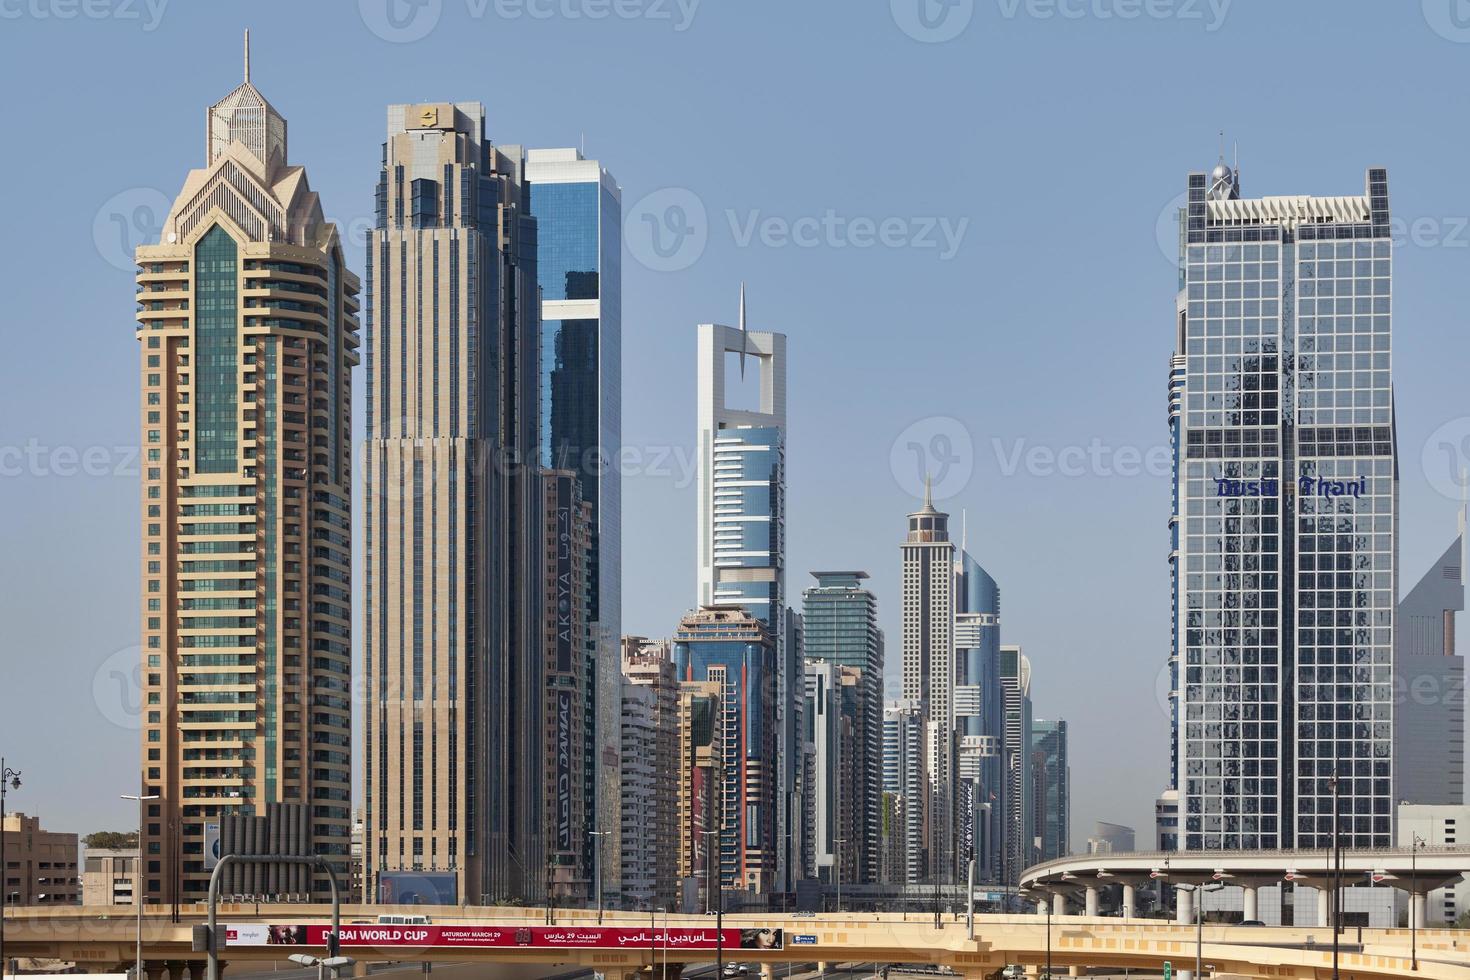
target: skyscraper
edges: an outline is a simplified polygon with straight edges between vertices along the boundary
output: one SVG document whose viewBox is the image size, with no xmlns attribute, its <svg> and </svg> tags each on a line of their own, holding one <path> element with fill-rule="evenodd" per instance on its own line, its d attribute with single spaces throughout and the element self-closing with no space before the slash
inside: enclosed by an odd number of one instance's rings
<svg viewBox="0 0 1470 980">
<path fill-rule="evenodd" d="M 849 845 L 857 861 L 853 881 L 876 882 L 878 877 L 882 798 L 883 634 L 877 625 L 877 601 L 875 595 L 861 584 L 869 577 L 864 571 L 813 571 L 818 584 L 803 591 L 803 656 L 810 661 L 820 661 L 850 667 L 859 672 L 858 694 L 862 742 L 855 747 L 856 797 L 849 802 L 855 813 L 853 840 Z"/>
<path fill-rule="evenodd" d="M 776 644 L 764 622 L 743 609 L 711 607 L 685 615 L 673 639 L 677 676 L 681 682 L 716 682 L 720 699 L 714 723 L 718 731 L 711 740 L 720 746 L 719 785 L 709 787 L 714 793 L 705 828 L 716 832 L 719 840 L 716 881 L 724 889 L 769 895 L 776 882 L 777 821 L 776 774 Z"/>
<path fill-rule="evenodd" d="M 956 762 L 954 692 L 956 674 L 954 660 L 955 595 L 954 546 L 948 535 L 948 515 L 935 509 L 927 486 L 922 508 L 908 516 L 908 532 L 902 547 L 902 620 L 903 698 L 916 704 L 924 720 L 924 768 L 927 784 L 921 820 L 926 829 L 927 851 L 917 863 L 921 868 L 919 881 L 945 885 L 955 880 L 957 853 L 955 847 L 955 786 Z M 921 801 L 906 797 L 907 818 L 912 820 Z"/>
<path fill-rule="evenodd" d="M 1446 550 L 1414 587 L 1399 601 L 1395 651 L 1395 709 L 1394 718 L 1396 785 L 1394 799 L 1417 804 L 1464 804 L 1464 719 L 1465 709 L 1464 660 L 1456 654 L 1455 614 L 1465 608 L 1464 562 L 1464 530 L 1463 526 Z"/>
<path fill-rule="evenodd" d="M 481 103 L 390 105 L 377 194 L 377 224 L 369 245 L 366 576 L 366 884 L 374 895 L 388 882 L 427 881 L 438 900 L 538 899 L 545 888 L 543 781 L 545 670 L 541 613 L 543 489 L 537 471 L 539 352 L 535 239 L 519 148 L 493 146 L 486 138 Z"/>
<path fill-rule="evenodd" d="M 646 688 L 652 693 L 647 705 L 650 744 L 643 750 L 623 744 L 622 758 L 625 769 L 621 789 L 625 802 L 629 795 L 626 767 L 634 755 L 644 755 L 651 768 L 651 802 L 647 818 L 633 824 L 623 821 L 629 832 L 622 835 L 624 878 L 628 878 L 630 853 L 648 868 L 654 904 L 672 909 L 677 896 L 679 840 L 678 807 L 678 682 L 671 645 L 667 640 L 652 641 L 640 636 L 623 636 L 622 641 L 622 686 Z M 635 728 L 643 726 L 644 701 L 635 701 Z M 625 739 L 630 702 L 625 691 L 624 702 Z M 630 893 L 625 885 L 623 892 L 625 900 Z"/>
<path fill-rule="evenodd" d="M 955 709 L 958 745 L 957 828 L 960 868 L 965 869 L 972 856 L 976 862 L 976 881 L 1000 882 L 1004 864 L 1006 779 L 1005 774 L 1005 697 L 1000 678 L 1000 590 L 993 577 L 962 547 L 956 552 L 956 612 L 954 632 L 956 667 Z"/>
<path fill-rule="evenodd" d="M 739 328 L 704 323 L 698 327 L 698 449 L 697 602 L 700 607 L 731 606 L 743 609 L 763 623 L 771 634 L 775 656 L 775 785 L 779 805 L 775 830 L 774 881 L 783 891 L 792 889 L 786 857 L 796 841 L 801 805 L 798 793 L 800 756 L 797 723 L 802 688 L 800 651 L 795 648 L 785 598 L 786 336 L 780 333 L 746 330 L 745 291 L 741 290 Z M 757 373 L 759 390 L 752 403 L 741 402 L 727 383 L 727 371 L 743 378 L 748 369 Z"/>
<path fill-rule="evenodd" d="M 546 855 L 546 886 L 557 900 L 568 903 L 588 900 L 592 893 L 591 867 L 585 845 L 591 828 L 590 802 L 594 800 L 596 737 L 591 730 L 594 645 L 590 582 L 591 505 L 582 498 L 576 474 L 567 470 L 546 470 L 542 472 L 543 502 L 543 595 L 548 599 L 541 604 L 545 663 L 543 755 L 548 767 L 541 783 Z"/>
<path fill-rule="evenodd" d="M 593 829 L 615 833 L 621 825 L 618 775 L 620 717 L 621 557 L 621 480 L 617 463 L 621 448 L 621 191 L 614 178 L 595 160 L 585 160 L 576 148 L 526 150 L 525 170 L 530 206 L 537 228 L 537 278 L 541 291 L 539 444 L 542 465 L 575 472 L 583 498 L 591 504 L 593 524 L 589 584 L 594 643 L 588 706 L 592 719 L 594 798 L 586 801 Z"/>
<path fill-rule="evenodd" d="M 859 774 L 864 741 L 860 708 L 861 670 L 826 660 L 807 659 L 804 669 L 805 701 L 802 720 L 804 740 L 812 745 L 811 785 L 806 787 L 805 801 L 810 818 L 804 850 L 809 851 L 808 876 L 828 882 L 857 882 L 859 859 L 867 843 L 856 831 L 861 809 Z"/>
<path fill-rule="evenodd" d="M 1391 247 L 1386 170 L 1370 168 L 1362 196 L 1243 198 L 1238 175 L 1222 160 L 1212 173 L 1190 173 L 1181 223 L 1174 357 L 1170 367 L 1171 433 L 1176 449 L 1176 502 L 1174 519 L 1176 760 L 1184 849 L 1326 847 L 1333 841 L 1333 776 L 1337 776 L 1345 846 L 1361 847 L 1391 844 L 1393 792 L 1393 668 L 1397 542 L 1397 470 L 1391 377 Z"/>
<path fill-rule="evenodd" d="M 924 818 L 927 811 L 928 779 L 925 771 L 924 718 L 917 701 L 897 700 L 885 704 L 883 728 L 883 794 L 881 863 L 881 880 L 892 885 L 923 882 L 927 876 L 928 828 Z"/>
<path fill-rule="evenodd" d="M 1035 863 L 1034 814 L 1035 793 L 1032 778 L 1032 755 L 1029 742 L 1032 724 L 1031 665 L 1019 645 L 1002 645 L 1000 649 L 1000 679 L 1005 701 L 1005 732 L 1004 755 L 1006 778 L 1006 808 L 1004 881 L 1009 884 L 1017 884 L 1021 871 Z"/>
<path fill-rule="evenodd" d="M 143 792 L 153 796 L 142 831 L 143 893 L 149 903 L 203 900 L 210 876 L 206 840 L 226 818 L 249 817 L 290 831 L 288 854 L 323 854 L 347 882 L 350 833 L 351 370 L 357 363 L 357 279 L 344 265 L 340 242 L 301 166 L 288 163 L 287 122 L 250 81 L 247 35 L 244 82 L 207 110 L 205 166 L 191 170 L 162 227 L 160 242 L 136 249 L 144 462 L 142 502 Z M 254 894 L 327 896 L 328 882 L 302 867 L 251 868 Z"/>
<path fill-rule="evenodd" d="M 1039 850 L 1036 860 L 1047 861 L 1070 854 L 1070 777 L 1067 724 L 1065 720 L 1051 721 L 1033 718 L 1030 734 L 1034 793 L 1032 834 Z"/>
</svg>

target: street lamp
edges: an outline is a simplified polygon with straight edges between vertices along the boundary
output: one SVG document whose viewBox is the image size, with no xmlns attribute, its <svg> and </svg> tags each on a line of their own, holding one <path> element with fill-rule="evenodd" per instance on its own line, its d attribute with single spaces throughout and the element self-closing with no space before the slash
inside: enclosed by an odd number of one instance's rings
<svg viewBox="0 0 1470 980">
<path fill-rule="evenodd" d="M 1427 845 L 1427 840 L 1416 834 L 1412 837 L 1411 856 L 1411 886 L 1409 912 L 1409 920 L 1411 935 L 1411 970 L 1418 971 L 1417 956 L 1417 939 L 1416 934 L 1419 909 L 1419 898 L 1417 894 L 1417 872 L 1416 859 L 1418 850 Z"/>
<path fill-rule="evenodd" d="M 596 897 L 598 917 L 598 925 L 603 925 L 603 876 L 602 843 L 600 838 L 610 835 L 611 831 L 588 831 L 589 836 L 600 839 L 594 841 L 594 862 L 596 870 Z"/>
<path fill-rule="evenodd" d="M 841 893 L 842 873 L 842 845 L 847 842 L 845 837 L 835 837 L 836 850 L 834 866 L 835 870 L 836 898 L 836 905 L 835 912 L 840 915 L 842 911 Z"/>
<path fill-rule="evenodd" d="M 697 833 L 704 838 L 704 875 L 706 882 L 706 914 L 713 910 L 713 882 L 711 864 L 712 845 L 709 838 L 717 834 L 718 830 L 705 830 Z"/>
<path fill-rule="evenodd" d="M 1191 886 L 1194 896 L 1194 915 L 1196 919 L 1197 932 L 1196 965 L 1195 980 L 1203 980 L 1202 947 L 1202 929 L 1204 916 L 1203 897 L 1204 892 L 1220 890 L 1227 886 L 1222 883 L 1217 882 L 1207 885 L 1199 885 Z"/>
<path fill-rule="evenodd" d="M 344 956 L 316 957 L 309 954 L 290 954 L 287 959 L 304 967 L 317 969 L 318 980 L 324 980 L 326 971 L 331 969 L 333 977 L 337 976 L 336 970 L 341 967 L 350 965 L 355 962 L 352 958 Z"/>
<path fill-rule="evenodd" d="M 1332 980 L 1340 980 L 1339 960 L 1340 952 L 1341 898 L 1340 798 L 1341 782 L 1339 775 L 1339 761 L 1335 758 L 1330 784 L 1333 810 L 1332 816 L 1333 889 L 1331 907 L 1331 923 L 1333 931 L 1332 962 Z"/>
<path fill-rule="evenodd" d="M 0 979 L 5 975 L 7 962 L 4 951 L 4 919 L 9 890 L 7 865 L 5 858 L 5 835 L 3 824 L 5 809 L 4 802 L 7 788 L 19 789 L 21 785 L 21 773 L 6 766 L 3 757 L 0 757 Z"/>
<path fill-rule="evenodd" d="M 139 820 L 137 840 L 138 848 L 134 866 L 133 900 L 136 907 L 136 940 L 135 973 L 136 980 L 144 980 L 142 945 L 143 915 L 143 835 L 145 818 L 143 808 L 145 802 L 159 800 L 159 795 L 131 795 L 123 794 L 120 799 L 139 803 Z"/>
</svg>

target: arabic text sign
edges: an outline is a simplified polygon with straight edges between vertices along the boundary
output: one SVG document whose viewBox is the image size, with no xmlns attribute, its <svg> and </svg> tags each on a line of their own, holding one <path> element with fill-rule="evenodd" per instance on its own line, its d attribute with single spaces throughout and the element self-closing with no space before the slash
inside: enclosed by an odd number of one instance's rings
<svg viewBox="0 0 1470 980">
<path fill-rule="evenodd" d="M 713 950 L 717 948 L 754 950 L 783 948 L 782 929 L 772 929 L 644 928 L 465 925 L 398 925 L 356 924 L 341 926 L 340 947 L 448 947 L 471 948 L 596 949 L 635 948 Z M 285 925 L 242 924 L 224 926 L 225 946 L 297 946 L 325 948 L 328 924 Z"/>
</svg>

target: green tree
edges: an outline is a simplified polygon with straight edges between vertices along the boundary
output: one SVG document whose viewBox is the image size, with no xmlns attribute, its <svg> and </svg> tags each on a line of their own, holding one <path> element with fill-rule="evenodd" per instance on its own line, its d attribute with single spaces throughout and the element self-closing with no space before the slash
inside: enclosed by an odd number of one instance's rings
<svg viewBox="0 0 1470 980">
<path fill-rule="evenodd" d="M 138 836 L 136 831 L 119 832 L 115 831 L 100 831 L 89 834 L 82 838 L 82 842 L 87 848 L 104 849 L 123 849 L 138 847 Z"/>
</svg>

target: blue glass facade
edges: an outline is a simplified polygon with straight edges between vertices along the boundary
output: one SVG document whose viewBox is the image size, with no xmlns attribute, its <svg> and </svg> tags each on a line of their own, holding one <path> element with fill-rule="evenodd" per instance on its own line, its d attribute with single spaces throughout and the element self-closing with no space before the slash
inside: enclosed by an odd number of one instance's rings
<svg viewBox="0 0 1470 980">
<path fill-rule="evenodd" d="M 734 576 L 721 576 L 714 589 L 714 603 L 739 605 L 772 630 L 782 627 L 783 567 L 784 440 L 780 429 L 772 427 L 740 427 L 720 429 L 714 444 L 713 511 L 713 555 L 715 568 L 750 568 L 754 573 L 745 582 Z"/>
<path fill-rule="evenodd" d="M 732 610 L 697 613 L 685 618 L 674 638 L 674 659 L 677 676 L 684 681 L 719 681 L 723 697 L 719 720 L 722 727 L 721 798 L 719 809 L 721 879 L 724 887 L 765 892 L 771 888 L 775 866 L 776 826 L 776 789 L 775 785 L 777 668 L 775 646 L 768 631 L 743 614 Z"/>
</svg>

